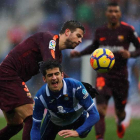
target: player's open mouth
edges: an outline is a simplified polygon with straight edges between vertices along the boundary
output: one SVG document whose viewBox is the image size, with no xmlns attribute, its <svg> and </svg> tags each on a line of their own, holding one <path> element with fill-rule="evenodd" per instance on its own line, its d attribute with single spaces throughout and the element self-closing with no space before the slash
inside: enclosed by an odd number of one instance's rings
<svg viewBox="0 0 140 140">
<path fill-rule="evenodd" d="M 112 21 L 116 21 L 118 19 L 114 17 L 111 18 Z"/>
<path fill-rule="evenodd" d="M 51 83 L 53 86 L 57 86 L 58 84 L 58 82 L 54 81 Z"/>
</svg>

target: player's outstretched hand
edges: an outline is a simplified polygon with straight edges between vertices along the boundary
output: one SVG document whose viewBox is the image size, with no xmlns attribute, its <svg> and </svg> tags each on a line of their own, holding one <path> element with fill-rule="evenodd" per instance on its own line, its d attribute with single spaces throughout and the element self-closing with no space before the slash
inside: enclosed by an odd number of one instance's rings
<svg viewBox="0 0 140 140">
<path fill-rule="evenodd" d="M 95 98 L 97 94 L 98 95 L 99 95 L 98 91 L 94 88 L 93 89 L 92 85 L 88 84 L 90 83 L 83 82 L 82 83 L 85 87 L 92 98 Z"/>
<path fill-rule="evenodd" d="M 58 132 L 58 135 L 64 138 L 73 137 L 79 137 L 79 135 L 77 131 L 71 130 L 62 130 Z"/>
<path fill-rule="evenodd" d="M 80 57 L 81 55 L 79 54 L 81 53 L 75 50 L 72 50 L 70 53 L 70 57 L 74 58 L 75 57 Z"/>
</svg>

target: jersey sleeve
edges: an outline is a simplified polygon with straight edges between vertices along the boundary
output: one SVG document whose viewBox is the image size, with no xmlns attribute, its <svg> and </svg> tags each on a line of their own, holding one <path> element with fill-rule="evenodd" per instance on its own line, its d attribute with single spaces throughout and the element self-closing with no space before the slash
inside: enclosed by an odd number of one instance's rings
<svg viewBox="0 0 140 140">
<path fill-rule="evenodd" d="M 36 42 L 39 47 L 43 61 L 46 61 L 48 59 L 53 59 L 52 55 L 51 54 L 51 50 L 50 52 L 49 45 L 51 44 L 49 44 L 51 40 L 55 41 L 53 39 L 53 35 L 49 32 L 38 32 L 40 33 L 36 33 L 33 37 L 34 41 Z"/>
<path fill-rule="evenodd" d="M 92 127 L 99 121 L 100 117 L 98 112 L 95 106 L 92 108 L 90 108 L 92 109 L 88 111 L 89 115 L 89 116 L 86 120 L 83 125 L 82 125 L 78 128 L 75 130 L 78 132 L 79 136 L 85 135 L 83 134 L 91 130 Z"/>
<path fill-rule="evenodd" d="M 77 87 L 76 95 L 75 93 L 77 99 L 79 100 L 79 104 L 89 113 L 89 117 L 86 120 L 83 125 L 76 129 L 77 133 L 78 131 L 79 136 L 81 136 L 88 131 L 90 131 L 93 125 L 95 125 L 95 124 L 99 119 L 100 117 L 93 100 L 85 88 L 82 83 L 79 82 L 79 86 L 80 85 L 78 89 Z"/>
<path fill-rule="evenodd" d="M 95 105 L 93 100 L 89 94 L 84 86 L 80 81 L 79 83 L 78 81 L 76 90 L 75 95 L 76 99 L 78 100 L 80 105 L 84 107 L 83 108 L 87 111 L 88 111 Z"/>
<path fill-rule="evenodd" d="M 40 140 L 40 130 L 41 122 L 43 118 L 44 110 L 45 108 L 40 99 L 38 95 L 41 90 L 40 90 L 34 98 L 35 103 L 33 111 L 33 123 L 30 135 L 31 136 L 31 140 Z"/>
<path fill-rule="evenodd" d="M 131 28 L 130 27 L 129 37 L 128 35 L 129 41 L 133 43 L 136 49 L 136 51 L 130 52 L 131 56 L 132 57 L 136 57 L 140 55 L 140 44 L 138 38 L 138 36 L 135 30 Z"/>
</svg>

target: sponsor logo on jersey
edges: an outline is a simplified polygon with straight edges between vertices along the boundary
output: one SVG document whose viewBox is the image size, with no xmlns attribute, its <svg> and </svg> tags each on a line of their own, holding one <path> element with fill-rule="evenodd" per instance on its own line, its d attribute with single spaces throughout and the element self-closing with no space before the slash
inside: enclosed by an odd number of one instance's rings
<svg viewBox="0 0 140 140">
<path fill-rule="evenodd" d="M 119 52 L 120 50 L 124 50 L 124 47 L 122 46 L 114 46 L 116 45 L 112 46 L 106 45 L 107 46 L 101 45 L 100 44 L 99 48 L 105 48 L 111 50 L 113 52 Z"/>
<path fill-rule="evenodd" d="M 61 113 L 65 113 L 66 112 L 63 107 L 64 106 L 57 106 L 58 112 Z"/>
<path fill-rule="evenodd" d="M 124 40 L 124 36 L 123 35 L 119 35 L 118 38 L 118 40 L 122 42 Z"/>
<path fill-rule="evenodd" d="M 85 99 L 87 98 L 89 94 L 88 93 L 82 98 Z"/>
<path fill-rule="evenodd" d="M 50 40 L 49 45 L 49 49 L 51 49 L 55 51 L 56 41 L 52 40 Z"/>
<path fill-rule="evenodd" d="M 85 96 L 87 94 L 87 90 L 85 89 L 83 89 L 82 92 Z"/>
</svg>

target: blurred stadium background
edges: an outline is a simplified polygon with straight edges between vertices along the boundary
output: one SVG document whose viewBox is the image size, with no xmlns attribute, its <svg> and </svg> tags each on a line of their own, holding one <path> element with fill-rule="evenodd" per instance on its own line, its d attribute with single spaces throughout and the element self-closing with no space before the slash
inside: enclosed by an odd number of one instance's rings
<svg viewBox="0 0 140 140">
<path fill-rule="evenodd" d="M 86 46 L 91 43 L 91 42 L 94 37 L 94 33 L 95 29 L 106 22 L 105 13 L 104 15 L 106 4 L 111 1 L 115 1 L 119 3 L 121 7 L 122 13 L 122 20 L 129 24 L 133 25 L 139 36 L 140 36 L 140 0 L 72 0 L 12 0 L 1 0 L 0 5 L 0 63 L 4 59 L 8 52 L 17 44 L 28 37 L 36 32 L 43 31 L 50 31 L 54 33 L 58 34 L 62 24 L 68 20 L 74 19 L 80 21 L 84 25 L 86 29 L 86 33 L 84 37 L 83 43 L 75 49 L 80 50 Z M 69 56 L 71 50 L 66 50 L 62 52 L 64 58 L 62 64 L 65 72 L 71 77 L 75 78 L 82 81 L 89 82 L 95 85 L 95 81 L 96 73 L 90 66 L 89 61 L 89 56 L 85 56 L 81 58 L 71 59 Z M 131 106 L 132 118 L 137 119 L 140 125 L 140 95 L 138 85 L 139 81 L 134 79 L 136 82 L 135 86 L 132 86 L 132 91 L 135 91 L 135 93 L 129 93 L 129 99 Z M 33 97 L 39 88 L 44 84 L 42 80 L 42 76 L 39 74 L 31 79 L 27 84 Z M 111 98 L 109 105 L 107 117 L 114 117 L 114 111 L 113 102 Z M 131 45 L 129 50 L 133 50 L 133 45 Z M 138 71 L 140 67 L 140 62 L 136 64 L 138 65 Z M 0 116 L 2 116 L 1 110 L 0 112 Z M 1 122 L 0 124 L 0 128 L 2 128 Z M 130 76 L 130 81 L 132 80 Z"/>
</svg>

